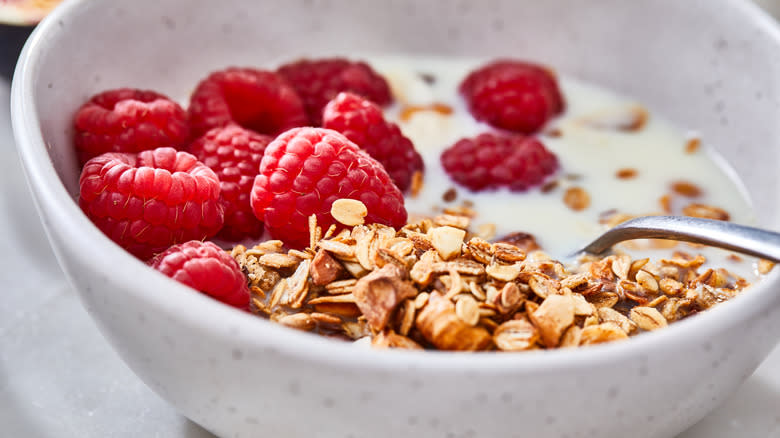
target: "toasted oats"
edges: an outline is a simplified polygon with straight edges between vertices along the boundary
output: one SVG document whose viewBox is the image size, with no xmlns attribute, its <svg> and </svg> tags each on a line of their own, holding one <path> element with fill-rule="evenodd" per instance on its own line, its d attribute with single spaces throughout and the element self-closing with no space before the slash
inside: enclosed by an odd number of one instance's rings
<svg viewBox="0 0 780 438">
<path fill-rule="evenodd" d="M 626 254 L 620 254 L 615 257 L 612 262 L 611 265 L 612 272 L 620 279 L 628 279 L 631 266 L 631 258 Z"/>
<path fill-rule="evenodd" d="M 365 218 L 368 212 L 367 208 L 363 202 L 354 199 L 342 198 L 334 201 L 331 206 L 330 212 L 332 217 L 338 222 L 347 226 L 352 226 L 361 225 L 365 222 Z"/>
<path fill-rule="evenodd" d="M 333 295 L 337 295 L 341 294 L 352 293 L 356 284 L 358 280 L 353 278 L 349 279 L 334 281 L 326 285 L 325 284 L 325 289 L 328 294 Z"/>
<path fill-rule="evenodd" d="M 267 307 L 264 302 L 258 299 L 253 297 L 251 300 L 253 308 L 254 313 L 260 313 L 266 316 L 270 316 L 271 312 Z"/>
<path fill-rule="evenodd" d="M 444 350 L 483 350 L 489 348 L 492 343 L 492 337 L 486 329 L 480 326 L 473 327 L 463 322 L 457 317 L 454 304 L 437 292 L 432 292 L 429 297 L 428 303 L 418 313 L 415 325 L 426 340 L 438 348 Z"/>
<path fill-rule="evenodd" d="M 658 329 L 667 326 L 667 322 L 663 315 L 656 309 L 652 307 L 644 307 L 638 306 L 631 309 L 630 314 L 631 320 L 637 324 L 639 328 L 649 331 Z"/>
<path fill-rule="evenodd" d="M 412 198 L 416 198 L 421 191 L 424 185 L 424 175 L 422 171 L 416 170 L 412 175 L 410 187 L 410 194 Z"/>
<path fill-rule="evenodd" d="M 360 316 L 361 312 L 355 303 L 350 302 L 320 302 L 312 305 L 317 312 L 325 313 L 346 318 L 355 318 Z"/>
<path fill-rule="evenodd" d="M 503 351 L 521 351 L 530 349 L 534 347 L 539 339 L 539 333 L 536 327 L 529 322 L 527 318 L 523 317 L 520 319 L 509 320 L 496 327 L 493 333 L 493 340 L 497 348 Z"/>
<path fill-rule="evenodd" d="M 454 268 L 450 268 L 447 278 L 449 278 L 449 283 L 447 292 L 444 296 L 448 299 L 451 299 L 463 291 L 464 287 L 464 283 L 460 275 Z"/>
<path fill-rule="evenodd" d="M 407 336 L 414 324 L 416 312 L 415 300 L 409 299 L 405 299 L 400 307 L 400 323 L 398 328 L 398 332 L 403 336 Z"/>
<path fill-rule="evenodd" d="M 431 229 L 431 242 L 434 248 L 436 249 L 443 260 L 449 260 L 459 256 L 461 252 L 461 249 L 466 232 L 461 229 L 448 226 L 443 226 Z"/>
<path fill-rule="evenodd" d="M 426 292 L 421 292 L 416 296 L 414 301 L 415 309 L 420 309 L 426 305 L 429 297 L 429 294 Z"/>
<path fill-rule="evenodd" d="M 456 301 L 455 310 L 456 316 L 465 323 L 471 326 L 476 326 L 480 317 L 479 308 L 475 299 L 470 295 L 462 295 L 464 296 Z"/>
<path fill-rule="evenodd" d="M 682 214 L 687 216 L 710 219 L 726 221 L 730 220 L 730 215 L 724 210 L 718 207 L 699 203 L 691 203 L 682 209 Z"/>
<path fill-rule="evenodd" d="M 599 318 L 602 323 L 608 322 L 616 325 L 627 334 L 629 334 L 636 330 L 636 324 L 621 313 L 609 307 L 602 307 L 597 310 Z"/>
<path fill-rule="evenodd" d="M 587 296 L 586 299 L 597 308 L 611 308 L 615 306 L 619 301 L 619 297 L 617 293 L 605 291 L 603 292 L 598 292 Z"/>
<path fill-rule="evenodd" d="M 572 275 L 564 278 L 560 281 L 561 287 L 563 287 L 571 289 L 575 289 L 583 285 L 588 285 L 588 276 L 583 273 Z"/>
<path fill-rule="evenodd" d="M 525 297 L 515 283 L 508 282 L 502 288 L 499 295 L 500 298 L 497 303 L 498 310 L 503 314 L 510 314 L 518 309 L 520 305 L 524 302 Z"/>
<path fill-rule="evenodd" d="M 575 306 L 571 297 L 553 294 L 548 296 L 536 310 L 528 314 L 530 320 L 539 331 L 542 342 L 546 347 L 554 347 L 558 345 L 561 336 L 566 329 L 574 323 L 575 311 Z"/>
<path fill-rule="evenodd" d="M 480 285 L 475 281 L 469 281 L 468 284 L 469 289 L 473 296 L 479 301 L 486 301 L 486 295 L 484 291 Z"/>
<path fill-rule="evenodd" d="M 581 211 L 587 209 L 590 205 L 591 200 L 589 194 L 582 187 L 576 186 L 567 189 L 564 195 L 563 200 L 567 207 L 574 211 Z"/>
<path fill-rule="evenodd" d="M 460 274 L 472 276 L 481 276 L 485 274 L 485 267 L 482 265 L 471 260 L 459 258 L 451 261 L 434 263 L 432 267 L 435 273 L 440 273 L 449 272 L 453 269 Z"/>
<path fill-rule="evenodd" d="M 477 212 L 472 209 L 468 204 L 471 203 L 467 200 L 463 200 L 463 205 L 456 207 L 448 207 L 443 209 L 443 212 L 446 214 L 465 216 L 472 218 L 476 216 Z"/>
<path fill-rule="evenodd" d="M 639 270 L 636 274 L 636 280 L 639 285 L 646 290 L 652 292 L 656 292 L 659 290 L 659 286 L 658 282 L 652 274 L 644 270 Z"/>
<path fill-rule="evenodd" d="M 279 303 L 284 293 L 287 288 L 287 278 L 282 278 L 276 285 L 272 290 L 268 306 L 269 309 L 274 309 Z"/>
<path fill-rule="evenodd" d="M 502 281 L 509 282 L 514 281 L 519 275 L 521 271 L 521 265 L 517 263 L 509 265 L 496 263 L 492 263 L 485 267 L 485 271 L 489 277 Z"/>
<path fill-rule="evenodd" d="M 635 178 L 638 174 L 637 170 L 633 168 L 622 168 L 615 172 L 615 174 L 616 178 L 621 179 L 631 179 Z"/>
<path fill-rule="evenodd" d="M 300 260 L 299 258 L 280 253 L 271 253 L 269 254 L 265 254 L 259 257 L 258 261 L 261 265 L 272 268 L 291 268 L 297 265 Z"/>
<path fill-rule="evenodd" d="M 602 130 L 608 130 L 630 132 L 636 132 L 641 130 L 645 125 L 649 117 L 649 112 L 642 106 L 635 104 L 604 109 L 585 116 L 580 119 L 580 123 L 591 128 Z"/>
<path fill-rule="evenodd" d="M 528 284 L 530 288 L 535 294 L 541 298 L 546 299 L 548 296 L 559 293 L 553 281 L 543 274 L 537 273 L 529 277 Z"/>
<path fill-rule="evenodd" d="M 309 241 L 309 248 L 315 248 L 318 241 L 320 241 L 322 234 L 321 228 L 317 224 L 317 218 L 315 214 L 313 214 L 308 217 Z"/>
<path fill-rule="evenodd" d="M 613 323 L 606 322 L 597 325 L 593 325 L 584 327 L 581 333 L 580 345 L 589 345 L 620 340 L 628 338 L 628 336 L 625 331 Z"/>
<path fill-rule="evenodd" d="M 372 334 L 370 329 L 365 322 L 360 320 L 356 321 L 347 321 L 342 323 L 341 328 L 343 333 L 351 339 L 355 340 L 369 336 Z"/>
<path fill-rule="evenodd" d="M 695 137 L 688 139 L 685 146 L 685 153 L 690 154 L 692 154 L 698 151 L 701 145 L 701 141 L 699 137 Z"/>
<path fill-rule="evenodd" d="M 371 248 L 376 236 L 376 228 L 369 228 L 365 226 L 360 226 L 353 229 L 353 236 L 356 242 L 355 253 L 357 260 L 365 269 L 370 271 L 374 269 L 373 257 L 371 257 Z"/>
<path fill-rule="evenodd" d="M 473 237 L 465 245 L 466 254 L 480 263 L 487 264 L 491 262 L 493 254 L 493 247 L 490 243 L 479 237 Z"/>
<path fill-rule="evenodd" d="M 397 334 L 391 330 L 379 332 L 372 340 L 371 347 L 378 348 L 392 348 L 407 349 L 422 350 L 422 347 L 417 343 L 411 339 L 401 335 Z"/>
<path fill-rule="evenodd" d="M 578 347 L 580 343 L 582 334 L 582 328 L 576 325 L 572 325 L 562 334 L 561 340 L 559 344 L 559 348 L 565 348 Z"/>
<path fill-rule="evenodd" d="M 465 230 L 469 226 L 471 219 L 466 216 L 462 216 L 443 214 L 445 215 L 440 215 L 433 218 L 433 221 L 435 225 L 440 227 L 447 226 Z"/>
<path fill-rule="evenodd" d="M 386 326 L 391 314 L 404 299 L 413 297 L 419 292 L 412 284 L 404 279 L 405 273 L 395 265 L 389 264 L 384 267 L 369 274 L 357 281 L 353 293 L 356 304 L 374 330 L 381 330 Z"/>
<path fill-rule="evenodd" d="M 256 245 L 252 248 L 246 251 L 247 255 L 252 255 L 258 257 L 265 254 L 276 253 L 281 252 L 283 246 L 283 242 L 279 240 L 269 240 Z"/>
<path fill-rule="evenodd" d="M 691 182 L 687 181 L 679 180 L 681 181 L 676 181 L 671 184 L 671 190 L 676 194 L 681 196 L 688 197 L 692 198 L 701 196 L 703 192 L 697 185 Z"/>
<path fill-rule="evenodd" d="M 315 245 L 320 249 L 327 251 L 337 258 L 349 261 L 353 261 L 355 257 L 355 245 L 348 245 L 339 241 L 331 240 L 321 240 Z"/>
<path fill-rule="evenodd" d="M 308 294 L 309 288 L 308 276 L 311 260 L 303 260 L 298 266 L 296 270 L 287 282 L 287 302 L 282 304 L 286 304 L 295 309 L 297 309 L 301 307 Z"/>
<path fill-rule="evenodd" d="M 689 269 L 697 269 L 707 261 L 702 255 L 698 255 L 694 258 L 690 259 L 683 258 L 681 253 L 676 253 L 675 257 L 668 259 L 660 259 L 661 264 L 675 266 L 680 268 Z"/>
<path fill-rule="evenodd" d="M 357 300 L 354 294 L 350 293 L 351 294 L 345 294 L 322 296 L 314 298 L 308 300 L 307 304 L 314 305 L 324 304 L 341 303 L 346 303 L 355 304 Z"/>
<path fill-rule="evenodd" d="M 316 322 L 312 319 L 310 315 L 306 313 L 297 313 L 283 316 L 275 321 L 288 327 L 294 328 L 299 330 L 308 331 L 312 330 L 317 326 Z"/>
<path fill-rule="evenodd" d="M 774 267 L 775 265 L 776 264 L 768 260 L 762 259 L 760 259 L 757 264 L 757 270 L 760 275 L 767 275 Z"/>
<path fill-rule="evenodd" d="M 527 254 L 533 251 L 541 249 L 536 241 L 534 236 L 528 233 L 520 232 L 514 232 L 497 239 L 496 243 L 506 243 L 514 246 L 525 252 Z"/>
<path fill-rule="evenodd" d="M 502 242 L 498 242 L 493 245 L 494 254 L 496 258 L 504 262 L 509 263 L 526 260 L 526 252 L 514 245 Z"/>
</svg>

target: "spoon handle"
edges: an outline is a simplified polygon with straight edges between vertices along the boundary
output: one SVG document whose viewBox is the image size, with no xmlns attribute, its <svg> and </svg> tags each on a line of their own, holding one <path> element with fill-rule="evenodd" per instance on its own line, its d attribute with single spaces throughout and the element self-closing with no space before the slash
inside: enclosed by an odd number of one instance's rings
<svg viewBox="0 0 780 438">
<path fill-rule="evenodd" d="M 684 241 L 702 244 L 726 249 L 780 263 L 780 233 L 722 221 L 681 216 L 647 216 L 629 220 L 609 230 L 581 250 L 588 253 L 600 254 L 621 241 L 644 238 L 653 238 Z"/>
</svg>

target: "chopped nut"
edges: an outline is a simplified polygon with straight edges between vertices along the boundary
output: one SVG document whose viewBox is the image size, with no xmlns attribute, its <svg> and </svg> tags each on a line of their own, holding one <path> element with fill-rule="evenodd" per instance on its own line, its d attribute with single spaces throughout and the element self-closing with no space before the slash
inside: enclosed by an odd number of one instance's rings
<svg viewBox="0 0 780 438">
<path fill-rule="evenodd" d="M 687 216 L 710 219 L 726 221 L 730 220 L 730 215 L 724 210 L 720 208 L 708 205 L 697 203 L 692 203 L 682 209 L 682 214 Z"/>
<path fill-rule="evenodd" d="M 331 206 L 330 212 L 332 217 L 343 225 L 350 226 L 362 225 L 364 223 L 367 212 L 367 208 L 363 202 L 354 199 L 342 198 L 334 201 Z"/>
<path fill-rule="evenodd" d="M 386 325 L 392 312 L 400 302 L 417 294 L 417 289 L 407 281 L 403 280 L 404 272 L 395 265 L 389 264 L 371 273 L 358 280 L 353 293 L 358 307 L 366 318 L 373 329 L 378 331 L 383 329 Z"/>
<path fill-rule="evenodd" d="M 415 309 L 420 309 L 426 305 L 429 297 L 429 294 L 426 292 L 421 292 L 416 296 L 414 301 Z"/>
<path fill-rule="evenodd" d="M 622 329 L 613 323 L 607 322 L 596 325 L 587 326 L 582 329 L 580 345 L 589 345 L 625 339 L 629 336 Z"/>
<path fill-rule="evenodd" d="M 574 305 L 574 309 L 575 315 L 580 316 L 588 316 L 593 314 L 595 310 L 595 306 L 587 301 L 583 295 L 577 293 L 571 294 L 573 301 Z"/>
<path fill-rule="evenodd" d="M 573 324 L 575 315 L 575 307 L 571 297 L 560 295 L 549 295 L 542 303 L 536 311 L 528 314 L 531 321 L 539 330 L 543 344 L 549 347 L 554 347 L 558 345 L 561 336 L 566 329 Z"/>
<path fill-rule="evenodd" d="M 322 249 L 319 249 L 313 258 L 310 269 L 310 274 L 314 285 L 326 285 L 338 279 L 345 271 L 342 265 L 326 251 Z"/>
<path fill-rule="evenodd" d="M 431 236 L 431 242 L 434 248 L 436 249 L 443 260 L 448 260 L 459 256 L 460 254 L 466 232 L 464 230 L 448 226 L 444 226 L 432 229 Z"/>
<path fill-rule="evenodd" d="M 691 182 L 687 181 L 674 181 L 671 186 L 672 191 L 677 194 L 686 197 L 697 197 L 702 195 L 702 190 L 698 186 Z"/>
<path fill-rule="evenodd" d="M 493 334 L 493 340 L 498 349 L 505 351 L 521 351 L 533 348 L 539 338 L 538 330 L 529 322 L 527 318 L 523 317 L 520 319 L 516 319 L 504 322 L 496 328 Z"/>
<path fill-rule="evenodd" d="M 492 338 L 488 331 L 480 326 L 473 327 L 463 322 L 457 317 L 454 304 L 436 291 L 429 295 L 428 303 L 419 311 L 415 325 L 425 339 L 438 348 L 444 350 L 485 350 L 492 344 Z"/>
<path fill-rule="evenodd" d="M 581 187 L 576 186 L 570 188 L 566 190 L 563 200 L 566 205 L 572 210 L 576 211 L 580 211 L 584 210 L 589 207 L 591 201 L 588 193 Z"/>
<path fill-rule="evenodd" d="M 630 313 L 630 317 L 641 329 L 650 331 L 667 326 L 667 322 L 663 315 L 656 309 L 652 307 L 644 307 L 638 306 L 631 309 Z"/>
</svg>

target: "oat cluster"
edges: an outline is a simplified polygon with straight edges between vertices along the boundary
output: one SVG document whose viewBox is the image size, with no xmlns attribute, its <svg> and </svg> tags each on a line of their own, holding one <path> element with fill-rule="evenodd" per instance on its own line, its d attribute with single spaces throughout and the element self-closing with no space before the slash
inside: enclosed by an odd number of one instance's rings
<svg viewBox="0 0 780 438">
<path fill-rule="evenodd" d="M 470 217 L 447 214 L 415 221 L 398 230 L 378 224 L 362 225 L 363 210 L 349 203 L 333 215 L 350 225 L 339 232 L 335 224 L 323 233 L 313 216 L 309 221 L 309 246 L 304 251 L 284 250 L 281 240 L 266 241 L 250 249 L 238 245 L 231 252 L 250 282 L 253 312 L 287 326 L 345 340 L 369 339 L 373 347 L 472 351 L 483 350 L 518 351 L 581 346 L 613 341 L 660 328 L 734 297 L 749 285 L 746 280 L 723 269 L 703 269 L 704 256 L 675 252 L 672 257 L 653 262 L 623 254 L 584 258 L 570 267 L 543 254 L 530 235 L 515 234 L 491 243 L 469 231 Z"/>
</svg>

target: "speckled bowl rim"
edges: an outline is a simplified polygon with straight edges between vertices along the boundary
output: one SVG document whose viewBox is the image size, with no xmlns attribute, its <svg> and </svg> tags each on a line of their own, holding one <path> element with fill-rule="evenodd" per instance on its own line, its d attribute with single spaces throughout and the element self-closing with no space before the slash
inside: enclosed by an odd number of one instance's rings
<svg viewBox="0 0 780 438">
<path fill-rule="evenodd" d="M 776 269 L 747 293 L 694 317 L 677 322 L 665 329 L 640 335 L 627 341 L 600 345 L 584 348 L 505 354 L 487 352 L 471 354 L 433 351 L 378 351 L 287 328 L 251 314 L 234 309 L 202 295 L 151 269 L 116 245 L 99 231 L 81 211 L 59 178 L 47 151 L 35 102 L 37 72 L 51 40 L 50 36 L 60 21 L 75 13 L 92 0 L 72 0 L 61 5 L 38 26 L 24 47 L 13 78 L 11 104 L 12 126 L 25 173 L 39 209 L 44 209 L 57 219 L 57 224 L 45 224 L 50 238 L 54 228 L 67 232 L 72 246 L 78 242 L 90 251 L 75 252 L 85 266 L 91 266 L 93 272 L 112 276 L 111 281 L 120 284 L 137 284 L 133 291 L 145 305 L 155 307 L 190 327 L 194 327 L 240 342 L 246 350 L 267 349 L 313 363 L 328 363 L 348 368 L 383 370 L 404 369 L 447 371 L 480 371 L 527 373 L 541 370 L 550 371 L 586 367 L 649 354 L 677 343 L 690 341 L 703 333 L 716 332 L 725 325 L 732 326 L 761 313 L 768 298 L 780 288 L 780 269 Z M 774 39 L 780 54 L 780 31 L 772 19 L 755 5 L 747 1 L 729 0 L 731 7 L 753 19 L 756 28 Z M 101 254 L 90 258 L 89 254 Z"/>
</svg>

